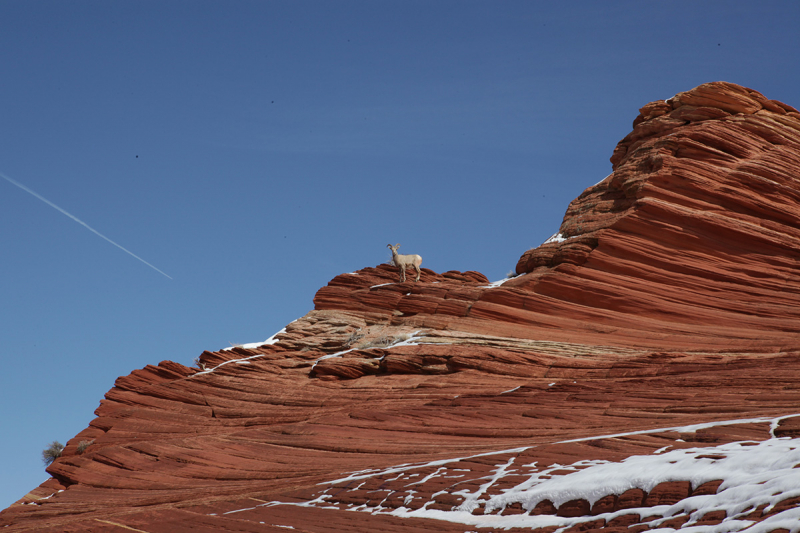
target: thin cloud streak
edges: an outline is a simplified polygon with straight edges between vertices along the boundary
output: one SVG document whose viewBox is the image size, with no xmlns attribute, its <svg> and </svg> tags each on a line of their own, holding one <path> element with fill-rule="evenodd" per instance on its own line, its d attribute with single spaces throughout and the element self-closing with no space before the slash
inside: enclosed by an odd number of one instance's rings
<svg viewBox="0 0 800 533">
<path fill-rule="evenodd" d="M 137 259 L 166 277 L 173 280 L 172 277 L 120 245 L 113 241 L 73 215 L 61 208 L 35 192 L 22 184 L 14 180 L 0 172 L 0 176 L 9 182 L 32 195 L 83 226 L 95 234 Z"/>
</svg>

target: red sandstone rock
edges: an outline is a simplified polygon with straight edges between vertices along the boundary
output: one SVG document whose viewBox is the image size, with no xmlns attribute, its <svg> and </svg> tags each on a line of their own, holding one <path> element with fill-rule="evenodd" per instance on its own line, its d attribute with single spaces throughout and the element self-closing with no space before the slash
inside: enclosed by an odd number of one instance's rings
<svg viewBox="0 0 800 533">
<path fill-rule="evenodd" d="M 577 499 L 575 500 L 571 500 L 561 505 L 558 509 L 556 514 L 565 517 L 575 517 L 588 515 L 591 507 L 588 501 L 584 499 Z"/>
<path fill-rule="evenodd" d="M 546 514 L 557 514 L 557 509 L 550 500 L 542 500 L 529 512 L 533 515 Z"/>
<path fill-rule="evenodd" d="M 337 276 L 314 297 L 315 311 L 287 326 L 276 344 L 202 353 L 199 370 L 166 361 L 119 378 L 100 405 L 90 426 L 74 437 L 48 471 L 53 477 L 0 514 L 3 531 L 68 532 L 285 531 L 287 526 L 306 531 L 465 531 L 464 524 L 388 515 L 401 509 L 462 510 L 475 514 L 576 520 L 568 531 L 640 531 L 659 521 L 662 528 L 692 524 L 687 513 L 662 518 L 648 508 L 719 492 L 721 479 L 692 487 L 689 479 L 675 479 L 587 499 L 514 501 L 492 508 L 489 498 L 507 493 L 535 473 L 545 479 L 573 474 L 589 461 L 620 463 L 631 456 L 694 448 L 698 462 L 724 460 L 716 445 L 800 436 L 800 395 L 795 382 L 800 366 L 800 112 L 750 89 L 719 81 L 644 106 L 612 156 L 613 173 L 569 204 L 558 239 L 523 253 L 517 265 L 518 276 L 494 287 L 479 272 L 435 272 L 423 268 L 420 282 L 397 283 L 397 270 L 387 264 Z M 788 496 L 774 507 L 758 506 L 745 519 L 759 521 L 794 507 L 798 501 Z M 712 524 L 727 520 L 725 512 L 711 511 L 700 522 Z M 742 422 L 697 429 L 687 425 L 736 419 Z M 598 516 L 626 509 L 631 512 L 608 519 Z M 352 480 L 351 472 L 378 472 Z"/>
<path fill-rule="evenodd" d="M 674 481 L 661 483 L 655 486 L 647 495 L 644 501 L 645 506 L 650 507 L 660 505 L 672 505 L 685 498 L 691 494 L 691 483 L 688 481 Z"/>
</svg>

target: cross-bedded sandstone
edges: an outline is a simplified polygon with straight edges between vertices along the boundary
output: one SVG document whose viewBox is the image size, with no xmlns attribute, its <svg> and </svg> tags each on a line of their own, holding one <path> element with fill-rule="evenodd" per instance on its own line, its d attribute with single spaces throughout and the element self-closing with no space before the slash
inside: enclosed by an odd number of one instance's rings
<svg viewBox="0 0 800 533">
<path fill-rule="evenodd" d="M 754 497 L 752 509 L 730 504 L 730 480 L 690 476 L 687 469 L 646 477 L 628 487 L 609 482 L 570 488 L 569 480 L 636 459 L 664 467 L 659 455 L 727 472 L 720 466 L 747 456 L 745 446 L 790 448 L 800 435 L 800 344 L 800 115 L 794 108 L 737 85 L 718 82 L 645 105 L 612 156 L 613 173 L 570 203 L 556 238 L 521 255 L 515 277 L 493 285 L 479 272 L 421 272 L 420 282 L 397 283 L 397 269 L 381 265 L 338 276 L 316 293 L 313 310 L 264 344 L 203 353 L 197 369 L 166 361 L 119 378 L 103 399 L 90 426 L 74 437 L 48 471 L 53 477 L 0 514 L 3 531 L 77 532 L 282 531 L 461 531 L 481 524 L 521 531 L 622 531 L 762 523 L 778 530 L 795 514 L 799 495 L 788 490 Z M 774 475 L 793 475 L 790 465 Z"/>
</svg>

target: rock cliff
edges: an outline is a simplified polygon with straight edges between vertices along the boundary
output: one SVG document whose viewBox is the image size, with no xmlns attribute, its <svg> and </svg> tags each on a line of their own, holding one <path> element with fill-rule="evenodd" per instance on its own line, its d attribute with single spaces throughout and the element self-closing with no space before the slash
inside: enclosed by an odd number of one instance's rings
<svg viewBox="0 0 800 533">
<path fill-rule="evenodd" d="M 201 354 L 198 369 L 166 361 L 119 378 L 102 401 L 90 426 L 73 438 L 48 470 L 52 478 L 0 513 L 3 531 L 76 532 L 286 531 L 451 531 L 507 529 L 513 531 L 641 531 L 660 529 L 798 531 L 800 523 L 800 419 L 800 193 L 800 112 L 742 86 L 717 81 L 644 106 L 611 158 L 613 172 L 570 203 L 558 233 L 541 246 L 521 254 L 514 277 L 493 284 L 478 272 L 422 272 L 420 283 L 399 283 L 395 267 L 383 265 L 337 276 L 314 297 L 314 310 L 263 343 Z"/>
</svg>

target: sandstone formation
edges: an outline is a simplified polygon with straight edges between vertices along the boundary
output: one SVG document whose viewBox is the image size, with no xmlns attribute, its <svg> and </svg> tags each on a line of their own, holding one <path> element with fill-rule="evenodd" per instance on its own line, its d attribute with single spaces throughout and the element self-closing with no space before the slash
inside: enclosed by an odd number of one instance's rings
<svg viewBox="0 0 800 533">
<path fill-rule="evenodd" d="M 800 334 L 800 115 L 794 108 L 737 85 L 717 81 L 642 107 L 629 135 L 613 150 L 613 173 L 570 203 L 557 236 L 519 258 L 515 277 L 493 284 L 478 272 L 435 272 L 423 268 L 420 282 L 398 283 L 397 269 L 387 264 L 338 276 L 316 293 L 313 310 L 265 343 L 201 354 L 197 369 L 166 361 L 119 378 L 103 399 L 90 426 L 74 437 L 48 471 L 53 477 L 0 514 L 3 531 L 147 533 L 305 531 L 605 531 L 796 531 L 800 530 Z"/>
</svg>

